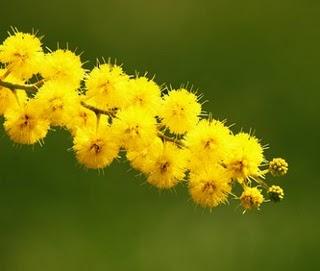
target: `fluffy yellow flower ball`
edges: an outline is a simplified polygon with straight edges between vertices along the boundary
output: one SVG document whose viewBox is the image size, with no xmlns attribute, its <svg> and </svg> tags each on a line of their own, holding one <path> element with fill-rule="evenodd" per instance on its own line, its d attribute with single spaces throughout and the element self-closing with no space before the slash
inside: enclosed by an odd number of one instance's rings
<svg viewBox="0 0 320 271">
<path fill-rule="evenodd" d="M 161 90 L 159 86 L 152 80 L 150 80 L 144 76 L 136 78 L 130 80 L 128 86 L 128 94 L 130 98 L 129 104 L 135 106 L 140 107 L 155 116 L 158 115 L 159 107 L 161 103 Z"/>
<path fill-rule="evenodd" d="M 88 168 L 96 169 L 100 169 L 105 167 L 109 165 L 118 155 L 119 149 L 119 145 L 117 141 L 113 135 L 112 128 L 105 123 L 100 122 L 98 129 L 80 129 L 76 132 L 76 136 L 74 138 L 74 142 L 73 149 L 75 153 L 77 159 L 79 163 L 80 163 Z"/>
<path fill-rule="evenodd" d="M 28 79 L 32 77 L 32 75 L 38 73 L 41 62 L 43 58 L 42 44 L 39 38 L 32 34 L 15 31 L 15 32 L 6 39 L 0 47 L 0 62 L 7 64 L 7 68 L 11 73 L 11 74 L 20 79 Z"/>
<path fill-rule="evenodd" d="M 227 171 L 222 167 L 218 165 L 213 165 L 211 166 L 199 168 L 197 172 L 193 171 L 190 175 L 189 184 L 189 191 L 191 195 L 193 200 L 198 204 L 203 207 L 212 208 L 227 202 L 228 195 L 231 191 L 231 178 Z"/>
<path fill-rule="evenodd" d="M 225 164 L 232 174 L 233 178 L 241 182 L 245 181 L 249 177 L 257 177 L 262 174 L 259 167 L 264 160 L 263 149 L 257 138 L 254 137 L 249 134 L 241 132 L 231 138 L 231 142 L 232 146 L 231 150 L 229 154 L 225 160 Z"/>
<path fill-rule="evenodd" d="M 154 163 L 154 155 L 151 154 L 159 153 L 159 149 L 160 151 L 163 147 L 163 143 L 162 140 L 158 137 L 154 137 L 156 138 L 150 140 L 151 143 L 143 148 L 135 149 L 131 149 L 127 151 L 126 156 L 129 161 L 130 161 L 130 165 L 135 169 L 138 170 L 147 175 L 150 171 Z"/>
<path fill-rule="evenodd" d="M 129 101 L 129 96 L 127 92 L 127 88 L 129 79 L 129 76 L 125 74 L 120 66 L 108 64 L 102 64 L 93 69 L 89 74 L 86 80 L 86 84 L 87 90 L 86 95 L 87 99 L 90 103 L 95 105 L 100 108 L 106 110 L 114 108 L 119 108 L 121 109 L 127 105 Z"/>
<path fill-rule="evenodd" d="M 147 146 L 153 141 L 157 134 L 156 125 L 156 120 L 153 116 L 149 114 L 144 110 L 138 107 L 130 107 L 118 113 L 117 117 L 114 121 L 113 125 L 116 132 L 117 138 L 121 138 L 121 143 L 124 148 L 128 150 L 133 150 L 131 149 L 139 150 L 143 149 Z"/>
<path fill-rule="evenodd" d="M 60 83 L 65 84 L 74 89 L 80 88 L 80 82 L 83 78 L 85 74 L 85 70 L 82 68 L 82 64 L 79 56 L 73 52 L 69 50 L 58 49 L 58 50 L 52 52 L 45 55 L 41 68 L 40 73 L 45 80 L 55 81 Z"/>
<path fill-rule="evenodd" d="M 173 90 L 168 93 L 169 94 L 164 96 L 162 105 L 160 110 L 160 114 L 161 122 L 170 129 L 171 132 L 178 134 L 183 134 L 191 130 L 196 125 L 199 120 L 199 116 L 201 112 L 201 106 L 196 95 L 190 92 L 185 89 L 179 89 L 177 90 Z"/>
<path fill-rule="evenodd" d="M 184 178 L 187 164 L 187 160 L 186 153 L 181 149 L 171 142 L 164 142 L 161 147 L 162 148 L 157 149 L 153 148 L 151 152 L 148 153 L 148 156 L 151 161 L 150 167 L 147 176 L 147 182 L 161 189 L 168 189 L 174 186 Z"/>
<path fill-rule="evenodd" d="M 69 86 L 58 81 L 48 81 L 40 88 L 35 96 L 35 101 L 37 104 L 38 111 L 42 113 L 44 117 L 49 119 L 51 125 L 58 126 L 66 126 L 71 120 L 75 114 L 76 106 L 80 104 L 79 96 L 76 91 Z"/>
<path fill-rule="evenodd" d="M 204 119 L 199 122 L 190 132 L 186 134 L 184 142 L 186 146 L 192 154 L 190 161 L 189 166 L 191 170 L 195 169 L 196 170 L 201 167 L 204 162 L 210 161 L 210 163 L 216 163 L 224 160 L 230 151 L 230 141 L 231 133 L 228 127 L 227 127 L 221 122 L 217 120 L 209 119 L 208 120 Z"/>
<path fill-rule="evenodd" d="M 71 118 L 67 119 L 69 120 L 66 124 L 66 126 L 69 130 L 73 136 L 75 136 L 78 129 L 91 129 L 95 127 L 97 120 L 96 114 L 92 111 L 78 104 L 74 106 L 74 114 Z"/>
<path fill-rule="evenodd" d="M 4 127 L 11 140 L 17 143 L 24 144 L 33 144 L 42 140 L 46 135 L 48 131 L 49 127 L 49 121 L 43 118 L 39 113 L 38 108 L 34 105 L 34 101 L 30 101 L 24 105 L 11 108 L 5 113 L 5 118 Z"/>
</svg>

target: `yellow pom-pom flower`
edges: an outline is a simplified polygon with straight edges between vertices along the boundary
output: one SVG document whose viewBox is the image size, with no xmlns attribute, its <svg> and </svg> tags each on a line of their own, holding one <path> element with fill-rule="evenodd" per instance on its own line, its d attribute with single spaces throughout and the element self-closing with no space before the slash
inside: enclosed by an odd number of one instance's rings
<svg viewBox="0 0 320 271">
<path fill-rule="evenodd" d="M 181 149 L 171 142 L 164 142 L 161 147 L 162 148 L 157 149 L 153 148 L 148 154 L 149 158 L 152 162 L 151 166 L 148 173 L 147 182 L 161 189 L 167 189 L 171 188 L 184 178 L 187 164 L 187 160 L 186 153 Z"/>
<path fill-rule="evenodd" d="M 118 155 L 119 149 L 119 145 L 115 137 L 113 137 L 112 128 L 105 123 L 100 122 L 98 129 L 80 129 L 76 132 L 76 136 L 74 138 L 74 142 L 73 149 L 77 158 L 78 162 L 88 168 L 95 169 L 101 169 L 109 165 Z"/>
<path fill-rule="evenodd" d="M 121 140 L 122 146 L 129 150 L 136 149 L 134 150 L 139 150 L 143 149 L 147 146 L 153 141 L 157 134 L 156 129 L 156 120 L 153 116 L 149 114 L 144 110 L 138 107 L 131 107 L 118 113 L 117 117 L 114 121 L 113 125 L 118 137 L 122 139 Z"/>
<path fill-rule="evenodd" d="M 225 160 L 225 164 L 232 174 L 233 178 L 241 182 L 245 181 L 248 177 L 252 177 L 252 178 L 260 176 L 262 173 L 259 167 L 264 160 L 263 149 L 257 138 L 254 137 L 246 133 L 241 132 L 231 138 L 232 149 L 227 156 Z"/>
<path fill-rule="evenodd" d="M 240 200 L 241 204 L 245 210 L 251 209 L 254 208 L 259 208 L 262 203 L 264 202 L 264 198 L 260 190 L 256 187 L 246 187 L 242 193 L 240 197 Z"/>
<path fill-rule="evenodd" d="M 202 207 L 213 208 L 219 205 L 227 202 L 228 196 L 231 191 L 231 179 L 229 173 L 222 167 L 218 165 L 212 165 L 199 168 L 197 172 L 191 172 L 189 180 L 189 191 L 193 200 Z"/>
<path fill-rule="evenodd" d="M 49 121 L 43 118 L 39 113 L 38 108 L 34 104 L 32 100 L 24 105 L 7 110 L 5 114 L 5 118 L 4 127 L 11 140 L 17 143 L 24 144 L 33 144 L 42 140 L 46 135 L 48 131 L 49 127 Z"/>
<path fill-rule="evenodd" d="M 120 66 L 108 64 L 102 64 L 93 69 L 88 76 L 86 80 L 86 84 L 87 90 L 86 95 L 88 100 L 92 104 L 94 104 L 98 107 L 106 110 L 114 108 L 123 108 L 128 104 L 129 98 L 127 91 L 129 76 L 125 74 Z"/>
<path fill-rule="evenodd" d="M 50 123 L 55 126 L 64 126 L 68 124 L 71 120 L 75 114 L 76 106 L 80 104 L 79 97 L 76 92 L 67 85 L 61 83 L 57 81 L 48 81 L 40 88 L 35 97 L 35 102 L 37 102 L 38 111 L 42 112 L 43 116 L 49 119 Z"/>
<path fill-rule="evenodd" d="M 151 143 L 143 148 L 136 149 L 132 149 L 127 151 L 126 156 L 131 165 L 134 169 L 138 170 L 147 175 L 150 171 L 152 167 L 154 164 L 154 154 L 159 152 L 163 147 L 163 143 L 161 139 L 158 137 L 156 137 L 152 140 L 150 140 Z"/>
<path fill-rule="evenodd" d="M 39 38 L 32 34 L 15 31 L 15 32 L 6 39 L 0 47 L 0 62 L 5 63 L 10 73 L 20 79 L 29 79 L 34 74 L 39 73 L 39 66 L 43 57 L 42 44 Z"/>
<path fill-rule="evenodd" d="M 72 117 L 67 118 L 66 127 L 68 128 L 72 135 L 75 135 L 78 129 L 91 129 L 95 127 L 97 119 L 96 118 L 96 114 L 92 111 L 78 104 L 74 106 L 74 109 Z"/>
<path fill-rule="evenodd" d="M 79 56 L 73 52 L 69 50 L 58 49 L 58 50 L 52 52 L 45 55 L 43 63 L 41 66 L 41 70 L 40 72 L 42 76 L 45 80 L 56 81 L 62 84 L 65 84 L 69 86 L 74 89 L 79 88 L 80 82 L 83 78 L 85 74 L 85 70 L 82 68 L 82 64 Z"/>
<path fill-rule="evenodd" d="M 225 126 L 222 122 L 215 120 L 210 119 L 208 120 L 201 120 L 190 132 L 186 134 L 184 142 L 186 146 L 192 154 L 189 166 L 191 170 L 202 166 L 202 163 L 205 162 L 210 161 L 210 163 L 216 163 L 224 160 L 226 156 L 229 152 L 230 146 L 230 132 L 229 128 Z"/>
<path fill-rule="evenodd" d="M 152 80 L 150 80 L 144 76 L 129 80 L 128 88 L 128 92 L 130 96 L 130 105 L 140 107 L 155 116 L 158 114 L 159 107 L 161 103 L 161 90 L 159 86 Z"/>
<path fill-rule="evenodd" d="M 168 93 L 169 94 L 164 96 L 162 105 L 160 110 L 160 114 L 161 122 L 170 129 L 171 132 L 178 134 L 183 134 L 194 128 L 198 121 L 201 110 L 201 106 L 196 95 L 190 92 L 185 89 L 179 89 L 177 90 L 173 90 Z"/>
</svg>

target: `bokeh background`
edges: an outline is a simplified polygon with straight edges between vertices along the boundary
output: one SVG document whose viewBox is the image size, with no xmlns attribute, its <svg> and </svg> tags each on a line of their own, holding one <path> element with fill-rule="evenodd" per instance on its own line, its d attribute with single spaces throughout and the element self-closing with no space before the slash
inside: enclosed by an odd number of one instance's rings
<svg viewBox="0 0 320 271">
<path fill-rule="evenodd" d="M 78 165 L 69 149 L 72 143 L 71 138 L 63 131 L 51 132 L 43 146 L 25 147 L 15 146 L 9 141 L 2 128 L 0 132 L 0 271 L 75 270 L 185 270 L 320 270 L 319 257 L 320 238 L 319 199 L 319 120 L 320 80 L 319 75 L 320 53 L 320 2 L 316 0 L 209 0 L 138 0 L 134 1 L 104 0 L 79 1 L 73 0 L 33 1 L 1 0 L 0 36 L 1 42 L 6 36 L 6 32 L 12 24 L 24 31 L 39 29 L 47 46 L 54 49 L 59 41 L 61 48 L 68 42 L 70 47 L 84 51 L 82 60 L 89 60 L 85 67 L 92 68 L 97 57 L 117 59 L 129 73 L 148 71 L 160 83 L 169 83 L 176 87 L 188 81 L 201 91 L 210 102 L 205 104 L 205 109 L 212 112 L 214 117 L 236 123 L 235 130 L 254 128 L 256 135 L 272 147 L 265 152 L 268 157 L 284 156 L 290 164 L 289 175 L 272 181 L 285 187 L 286 198 L 281 204 L 265 204 L 260 211 L 243 214 L 236 201 L 231 200 L 230 205 L 218 208 L 211 212 L 194 206 L 189 199 L 186 187 L 180 186 L 173 191 L 161 192 L 145 184 L 144 179 L 131 171 L 125 162 L 116 162 L 102 173 L 84 170 Z"/>
</svg>

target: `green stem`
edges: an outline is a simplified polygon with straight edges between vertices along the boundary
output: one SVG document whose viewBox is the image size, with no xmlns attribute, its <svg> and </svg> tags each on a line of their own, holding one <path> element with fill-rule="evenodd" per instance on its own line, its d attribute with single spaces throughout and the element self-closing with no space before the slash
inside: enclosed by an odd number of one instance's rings
<svg viewBox="0 0 320 271">
<path fill-rule="evenodd" d="M 0 79 L 0 86 L 7 88 L 13 91 L 19 89 L 26 90 L 24 91 L 31 92 L 36 92 L 38 90 L 39 86 L 39 84 L 38 84 L 40 81 L 38 83 L 30 85 L 21 84 L 17 84 L 4 81 Z"/>
<path fill-rule="evenodd" d="M 104 110 L 100 109 L 88 104 L 83 101 L 81 101 L 81 105 L 86 108 L 92 111 L 97 115 L 101 114 L 106 115 L 112 118 L 114 118 L 116 115 L 115 109 L 114 111 L 113 109 L 108 111 L 109 110 Z"/>
<path fill-rule="evenodd" d="M 185 147 L 185 145 L 179 140 L 175 138 L 170 137 L 159 131 L 158 134 L 159 137 L 165 141 L 173 142 L 174 143 L 180 147 Z"/>
<path fill-rule="evenodd" d="M 7 69 L 5 73 L 1 76 L 0 75 L 0 80 L 2 80 L 6 78 L 8 75 L 9 77 L 10 71 L 11 73 L 10 69 Z"/>
</svg>

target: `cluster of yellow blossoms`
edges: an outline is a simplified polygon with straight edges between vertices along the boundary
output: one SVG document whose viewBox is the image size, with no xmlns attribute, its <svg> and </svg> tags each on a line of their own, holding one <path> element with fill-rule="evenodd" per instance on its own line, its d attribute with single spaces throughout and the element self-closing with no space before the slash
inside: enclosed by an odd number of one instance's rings
<svg viewBox="0 0 320 271">
<path fill-rule="evenodd" d="M 257 208 L 264 202 L 282 200 L 284 196 L 283 190 L 278 186 L 269 186 L 265 180 L 266 174 L 285 175 L 289 166 L 284 159 L 276 158 L 269 162 L 264 158 L 264 148 L 255 136 L 242 132 L 234 134 L 224 122 L 214 119 L 203 111 L 199 95 L 184 88 L 174 89 L 162 88 L 152 79 L 142 76 L 131 76 L 125 73 L 121 66 L 105 62 L 99 63 L 90 71 L 85 70 L 79 56 L 68 49 L 43 50 L 41 39 L 35 33 L 23 33 L 14 29 L 0 46 L 0 61 L 2 65 L 0 72 L 0 114 L 4 116 L 4 129 L 14 143 L 27 144 L 43 143 L 50 127 L 58 126 L 68 130 L 73 138 L 73 148 L 77 161 L 88 168 L 103 169 L 121 154 L 125 155 L 131 166 L 145 175 L 148 183 L 161 189 L 169 189 L 180 183 L 187 183 L 191 197 L 197 204 L 210 209 L 228 201 L 228 198 L 238 199 L 245 210 Z M 232 190 L 238 183 L 242 190 L 239 196 L 233 195 Z"/>
</svg>

